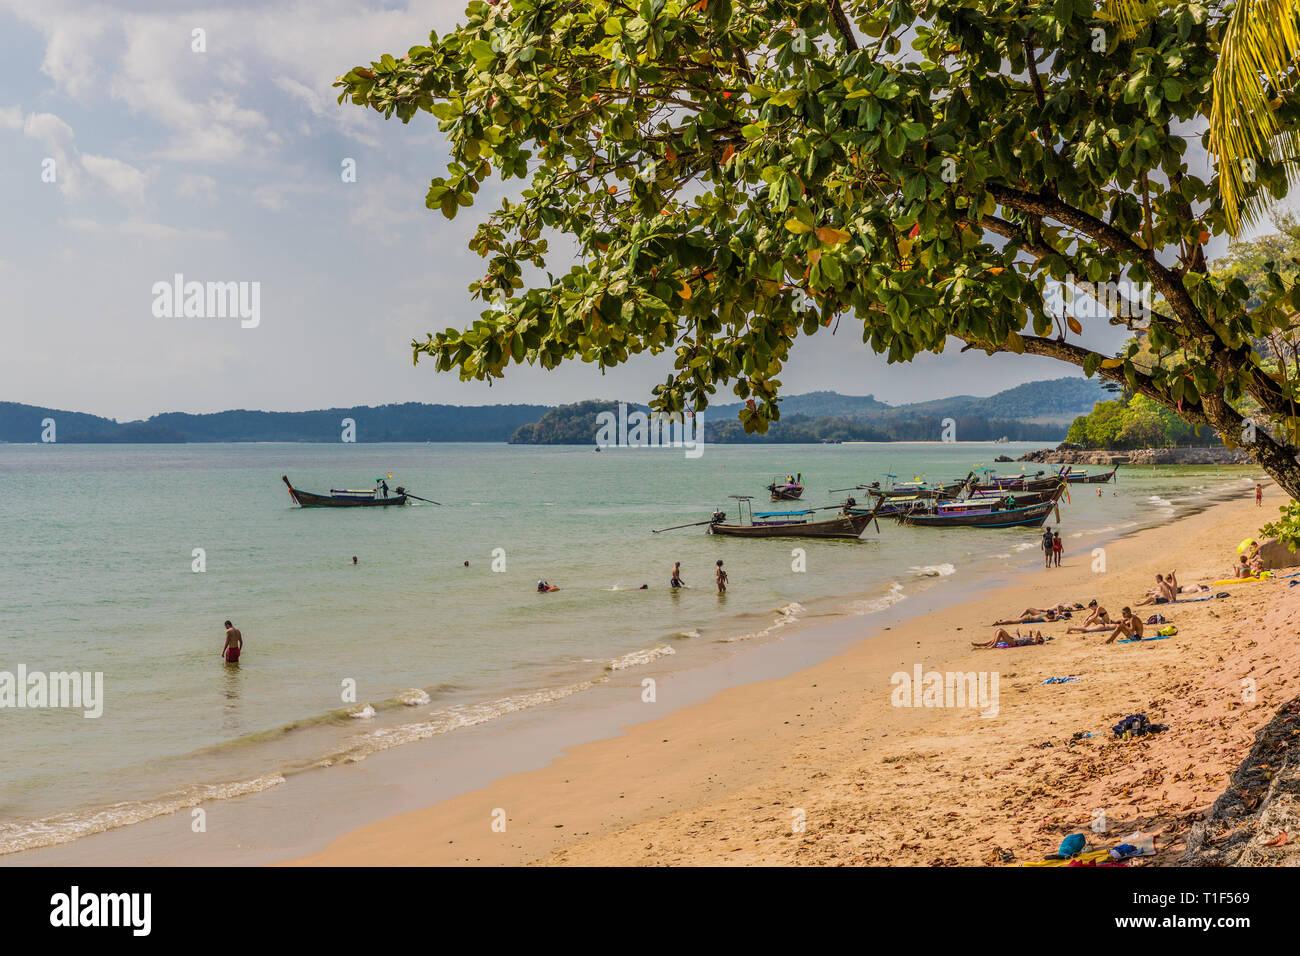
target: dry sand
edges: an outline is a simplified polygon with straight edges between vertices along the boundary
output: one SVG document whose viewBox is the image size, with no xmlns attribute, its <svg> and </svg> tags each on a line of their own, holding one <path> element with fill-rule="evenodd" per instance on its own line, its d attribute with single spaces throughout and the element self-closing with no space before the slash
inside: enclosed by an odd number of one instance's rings
<svg viewBox="0 0 1300 956">
<path fill-rule="evenodd" d="M 1243 498 L 1112 543 L 1105 548 L 1105 572 L 1095 572 L 1092 554 L 1067 552 L 1063 568 L 1022 574 L 1011 586 L 866 638 L 846 653 L 788 677 L 725 690 L 706 703 L 628 728 L 624 735 L 575 748 L 547 766 L 425 809 L 375 822 L 294 863 L 320 865 L 523 864 L 805 864 L 972 865 L 1040 858 L 1070 832 L 1086 831 L 1103 812 L 1107 831 L 1089 835 L 1103 847 L 1136 829 L 1156 833 L 1157 865 L 1177 861 L 1189 826 L 1218 796 L 1258 730 L 1297 689 L 1296 617 L 1300 596 L 1281 581 L 1224 586 L 1231 598 L 1143 610 L 1143 618 L 1159 609 L 1179 627 L 1176 637 L 1147 644 L 1102 644 L 1105 635 L 1065 635 L 1066 624 L 1033 625 L 1055 639 L 1039 647 L 972 651 L 970 643 L 991 636 L 990 622 L 1030 607 L 1097 597 L 1115 616 L 1153 584 L 1154 574 L 1175 568 L 1183 585 L 1225 577 L 1237 544 L 1273 515 Z M 998 714 L 983 717 L 973 708 L 892 706 L 890 676 L 920 664 L 925 671 L 997 671 Z M 1110 727 L 1135 711 L 1171 728 L 1156 737 L 1112 741 Z M 1050 676 L 1078 676 L 1076 684 L 1042 685 Z M 495 811 L 504 811 L 505 832 L 492 829 Z M 1075 732 L 1091 732 L 1095 737 L 1071 744 Z"/>
</svg>

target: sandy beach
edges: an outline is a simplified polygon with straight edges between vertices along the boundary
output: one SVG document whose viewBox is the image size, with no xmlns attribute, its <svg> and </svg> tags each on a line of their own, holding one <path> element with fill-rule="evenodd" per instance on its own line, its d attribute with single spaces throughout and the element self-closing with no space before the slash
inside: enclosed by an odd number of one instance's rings
<svg viewBox="0 0 1300 956">
<path fill-rule="evenodd" d="M 1103 644 L 1105 635 L 1065 635 L 1068 623 L 1032 625 L 1053 639 L 1041 646 L 975 651 L 970 644 L 991 637 L 991 622 L 1030 607 L 1096 598 L 1114 614 L 1141 597 L 1158 573 L 1176 569 L 1181 584 L 1213 581 L 1229 574 L 1237 544 L 1273 515 L 1243 497 L 1109 543 L 1102 554 L 1066 552 L 1062 568 L 1019 574 L 1010 585 L 890 629 L 865 633 L 853 649 L 787 677 L 735 687 L 661 719 L 631 725 L 619 736 L 577 746 L 542 768 L 502 778 L 482 789 L 356 829 L 316 854 L 284 862 L 311 865 L 549 864 L 600 865 L 783 864 L 978 865 L 1042 859 L 1069 833 L 1088 830 L 1097 846 L 1113 845 L 1135 830 L 1154 834 L 1157 854 L 1145 864 L 1171 864 L 1181 855 L 1187 830 L 1218 796 L 1261 726 L 1296 692 L 1295 618 L 1300 602 L 1284 580 L 1216 587 L 1230 598 L 1141 609 L 1144 618 L 1158 609 L 1179 628 L 1176 637 L 1137 644 Z M 994 706 L 895 706 L 892 674 L 913 672 L 976 672 L 998 689 Z M 1134 712 L 1170 727 L 1154 737 L 1112 741 L 1111 726 Z M 1073 683 L 1043 684 L 1050 677 L 1078 677 Z"/>
</svg>

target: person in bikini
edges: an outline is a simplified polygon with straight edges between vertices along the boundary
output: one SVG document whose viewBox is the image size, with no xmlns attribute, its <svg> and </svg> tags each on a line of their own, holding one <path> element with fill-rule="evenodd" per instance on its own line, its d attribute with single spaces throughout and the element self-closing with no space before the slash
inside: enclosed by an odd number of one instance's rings
<svg viewBox="0 0 1300 956">
<path fill-rule="evenodd" d="M 723 567 L 723 562 L 720 558 L 716 563 L 716 573 L 715 577 L 719 595 L 725 593 L 727 589 L 728 577 L 727 573 Z"/>
<path fill-rule="evenodd" d="M 1143 636 L 1143 623 L 1140 618 L 1135 615 L 1130 607 L 1126 606 L 1122 609 L 1121 617 L 1110 636 L 1104 643 L 1108 644 L 1114 642 L 1122 633 L 1127 639 L 1140 640 Z"/>
<path fill-rule="evenodd" d="M 1052 553 L 1054 566 L 1059 567 L 1061 563 L 1061 559 L 1063 551 L 1063 545 L 1058 531 L 1053 533 Z"/>
<path fill-rule="evenodd" d="M 1021 636 L 1018 631 L 1014 635 L 1000 627 L 995 631 L 994 637 L 989 642 L 972 642 L 972 648 L 983 649 L 994 648 L 1001 644 L 1009 646 L 1025 646 L 1039 644 L 1043 644 L 1045 640 L 1041 632 Z"/>
<path fill-rule="evenodd" d="M 238 663 L 242 649 L 242 634 L 238 628 L 234 627 L 231 621 L 227 620 L 224 624 L 225 630 L 225 640 L 222 652 L 223 660 L 229 664 Z"/>
<path fill-rule="evenodd" d="M 1066 633 L 1085 633 L 1105 631 L 1113 627 L 1113 623 L 1108 612 L 1094 599 L 1088 604 L 1089 612 L 1081 625 L 1068 628 Z"/>
<path fill-rule="evenodd" d="M 1027 608 L 1023 614 L 1018 618 L 995 621 L 994 626 L 1030 623 L 1052 623 L 1057 621 L 1061 614 L 1054 608 L 1045 609 Z"/>
</svg>

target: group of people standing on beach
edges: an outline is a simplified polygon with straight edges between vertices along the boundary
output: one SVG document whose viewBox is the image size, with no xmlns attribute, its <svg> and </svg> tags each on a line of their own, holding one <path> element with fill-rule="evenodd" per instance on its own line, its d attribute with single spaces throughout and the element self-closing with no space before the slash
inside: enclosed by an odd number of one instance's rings
<svg viewBox="0 0 1300 956">
<path fill-rule="evenodd" d="M 1043 532 L 1042 547 L 1045 558 L 1045 568 L 1060 567 L 1063 550 L 1062 542 L 1060 537 L 1059 530 L 1055 531 L 1045 528 Z"/>
</svg>

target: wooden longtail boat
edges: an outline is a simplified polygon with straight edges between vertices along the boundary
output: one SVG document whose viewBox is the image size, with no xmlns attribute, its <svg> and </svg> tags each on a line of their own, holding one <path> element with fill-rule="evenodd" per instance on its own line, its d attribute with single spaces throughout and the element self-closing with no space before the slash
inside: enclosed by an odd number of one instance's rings
<svg viewBox="0 0 1300 956">
<path fill-rule="evenodd" d="M 965 478 L 933 486 L 928 485 L 923 481 L 900 482 L 886 488 L 877 481 L 867 485 L 859 485 L 851 490 L 864 490 L 868 496 L 883 498 L 918 497 L 955 497 L 963 492 L 974 477 L 972 472 Z"/>
<path fill-rule="evenodd" d="M 802 476 L 800 472 L 798 476 L 784 476 L 776 477 L 767 487 L 772 501 L 791 500 L 797 500 L 801 498 L 805 488 L 801 480 Z"/>
<path fill-rule="evenodd" d="M 1118 465 L 1115 465 L 1110 472 L 1087 474 L 1083 472 L 1078 472 L 1070 471 L 1066 473 L 1065 478 L 1070 483 L 1098 484 L 1102 483 L 1106 483 L 1116 479 Z"/>
<path fill-rule="evenodd" d="M 399 486 L 395 497 L 378 497 L 375 490 L 331 489 L 331 495 L 320 495 L 300 490 L 294 487 L 286 476 L 282 475 L 282 479 L 288 488 L 294 502 L 304 508 L 313 507 L 382 507 L 407 504 L 405 489 Z"/>
<path fill-rule="evenodd" d="M 1025 507 L 1003 508 L 993 504 L 976 500 L 972 501 L 943 503 L 931 509 L 899 515 L 900 523 L 913 526 L 930 527 L 968 527 L 999 528 L 1004 527 L 1041 526 L 1057 506 L 1055 500 Z"/>
<path fill-rule="evenodd" d="M 1065 475 L 1056 475 L 1045 478 L 1027 477 L 1018 479 L 1010 478 L 998 479 L 996 483 L 979 482 L 973 486 L 972 491 L 976 493 L 982 492 L 1009 493 L 1029 492 L 1050 490 L 1064 483 Z"/>
<path fill-rule="evenodd" d="M 850 498 L 840 513 L 831 518 L 818 520 L 814 517 L 817 509 L 808 509 L 800 511 L 753 513 L 750 496 L 730 496 L 737 501 L 740 514 L 740 524 L 727 524 L 725 512 L 716 511 L 708 526 L 708 533 L 742 537 L 799 537 L 849 539 L 857 539 L 875 518 L 874 513 L 855 513 L 851 510 L 854 503 Z"/>
<path fill-rule="evenodd" d="M 1029 492 L 1001 490 L 975 493 L 964 499 L 929 493 L 906 497 L 896 497 L 882 500 L 876 513 L 880 517 L 898 517 L 914 512 L 927 512 L 942 504 L 961 502 L 968 503 L 984 503 L 991 507 L 996 505 L 1018 507 L 1024 507 L 1056 501 L 1063 492 L 1063 486 L 1059 484 L 1050 490 Z M 856 514 L 867 513 L 870 509 L 857 508 L 852 511 Z"/>
</svg>

